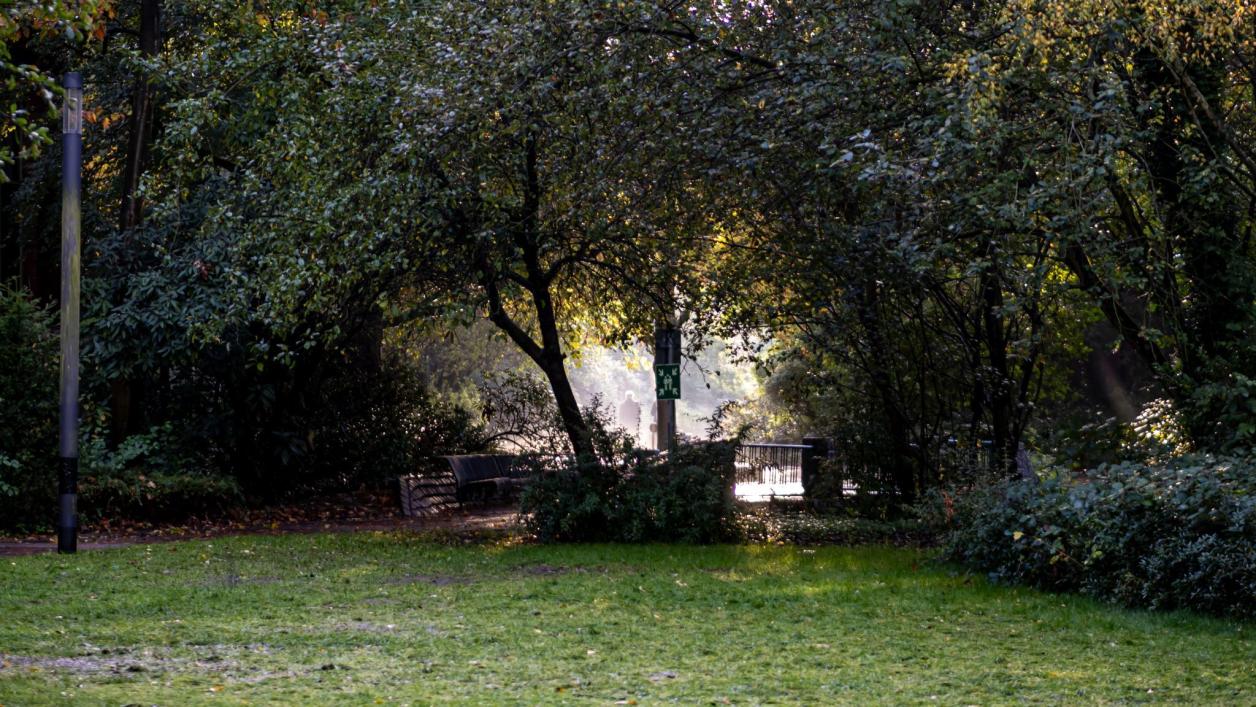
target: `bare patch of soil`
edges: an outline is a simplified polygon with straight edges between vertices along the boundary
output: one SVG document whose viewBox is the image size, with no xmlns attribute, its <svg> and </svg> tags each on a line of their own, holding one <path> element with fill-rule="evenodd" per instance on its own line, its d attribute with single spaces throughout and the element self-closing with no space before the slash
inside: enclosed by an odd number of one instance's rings
<svg viewBox="0 0 1256 707">
<path fill-rule="evenodd" d="M 112 656 L 92 655 L 68 657 L 40 657 L 34 656 L 0 655 L 0 671 L 28 672 L 65 672 L 79 674 L 113 673 L 117 674 L 145 672 L 152 671 L 154 666 L 150 662 L 128 655 Z"/>
<path fill-rule="evenodd" d="M 251 653 L 271 655 L 272 649 L 265 644 L 247 645 L 222 645 L 188 646 L 195 656 L 172 656 L 168 652 L 148 648 L 138 651 L 127 648 L 94 648 L 82 655 L 63 657 L 14 655 L 0 654 L 0 676 L 7 672 L 42 672 L 83 676 L 130 676 L 139 677 L 147 674 L 182 673 L 194 673 L 220 676 L 231 682 L 256 683 L 277 678 L 294 677 L 300 674 L 292 670 L 275 671 L 249 667 L 235 656 Z"/>
<path fill-rule="evenodd" d="M 227 574 L 220 576 L 211 578 L 206 580 L 201 586 L 209 588 L 224 587 L 233 587 L 249 585 L 262 585 L 273 584 L 281 581 L 279 577 L 269 576 L 254 577 L 250 576 L 241 576 L 233 574 Z"/>
<path fill-rule="evenodd" d="M 444 586 L 468 584 L 474 583 L 474 580 L 464 577 L 437 575 L 413 574 L 409 574 L 391 578 L 386 581 L 390 584 L 397 584 L 401 585 L 412 584 L 428 584 L 434 586 Z"/>
<path fill-rule="evenodd" d="M 397 626 L 393 624 L 379 624 L 367 621 L 352 621 L 336 625 L 337 630 L 348 630 L 372 633 L 391 633 L 397 631 Z"/>
<path fill-rule="evenodd" d="M 521 567 L 520 571 L 525 574 L 539 576 L 561 575 L 573 572 L 583 572 L 585 568 L 576 568 L 561 566 L 555 566 L 544 564 Z"/>
</svg>

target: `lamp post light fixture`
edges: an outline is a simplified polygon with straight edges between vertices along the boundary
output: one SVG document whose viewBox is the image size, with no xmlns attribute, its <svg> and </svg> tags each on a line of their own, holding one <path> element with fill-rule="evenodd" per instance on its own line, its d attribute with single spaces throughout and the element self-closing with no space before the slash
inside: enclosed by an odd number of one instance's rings
<svg viewBox="0 0 1256 707">
<path fill-rule="evenodd" d="M 62 110 L 63 123 L 61 293 L 60 324 L 61 341 L 59 454 L 60 458 L 59 471 L 58 553 L 74 553 L 77 548 L 77 502 L 79 403 L 80 205 L 82 136 L 82 77 L 77 71 L 64 75 L 64 102 Z"/>
</svg>

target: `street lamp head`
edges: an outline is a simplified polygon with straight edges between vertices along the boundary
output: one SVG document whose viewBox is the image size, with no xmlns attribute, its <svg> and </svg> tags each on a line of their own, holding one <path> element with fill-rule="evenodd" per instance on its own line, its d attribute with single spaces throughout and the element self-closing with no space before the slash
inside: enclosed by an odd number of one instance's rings
<svg viewBox="0 0 1256 707">
<path fill-rule="evenodd" d="M 64 102 L 62 112 L 64 134 L 81 134 L 82 118 L 82 78 L 78 72 L 70 72 L 64 75 L 63 86 L 65 91 Z"/>
</svg>

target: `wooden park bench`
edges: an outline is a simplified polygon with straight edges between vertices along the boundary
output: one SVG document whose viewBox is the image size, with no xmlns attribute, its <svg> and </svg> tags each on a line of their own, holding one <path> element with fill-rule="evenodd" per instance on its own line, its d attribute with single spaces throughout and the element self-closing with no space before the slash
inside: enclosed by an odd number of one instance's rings
<svg viewBox="0 0 1256 707">
<path fill-rule="evenodd" d="M 469 454 L 437 457 L 445 463 L 438 474 L 415 474 L 400 478 L 399 498 L 403 513 L 408 516 L 429 515 L 457 504 L 476 501 L 489 501 L 513 497 L 526 483 L 529 473 L 528 465 L 518 456 L 502 454 Z"/>
</svg>

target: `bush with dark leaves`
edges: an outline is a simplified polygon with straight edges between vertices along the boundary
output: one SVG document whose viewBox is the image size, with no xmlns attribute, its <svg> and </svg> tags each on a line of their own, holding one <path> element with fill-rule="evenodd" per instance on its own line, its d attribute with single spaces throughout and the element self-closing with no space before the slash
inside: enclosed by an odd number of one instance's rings
<svg viewBox="0 0 1256 707">
<path fill-rule="evenodd" d="M 190 451 L 185 442 L 176 435 L 171 424 L 167 423 L 140 434 L 130 436 L 114 449 L 109 449 L 101 435 L 89 432 L 84 438 L 81 450 L 80 489 L 80 513 L 87 521 L 103 518 L 154 521 L 176 521 L 192 516 L 216 515 L 243 504 L 243 494 L 235 479 L 218 471 L 202 456 Z"/>
<path fill-rule="evenodd" d="M 537 478 L 525 491 L 521 499 L 521 510 L 529 527 L 543 542 L 668 542 L 707 543 L 730 539 L 735 533 L 732 491 L 736 442 L 712 442 L 682 445 L 669 457 L 633 448 L 629 437 L 608 431 L 603 421 L 594 419 L 592 425 L 598 458 L 539 473 Z"/>
<path fill-rule="evenodd" d="M 57 368 L 59 359 L 53 312 L 40 306 L 24 291 L 0 286 L 0 527 L 25 527 L 47 521 L 53 517 L 57 462 Z"/>
<path fill-rule="evenodd" d="M 1107 600 L 1160 609 L 1183 608 L 1224 615 L 1256 617 L 1256 460 L 1251 456 L 1215 456 L 1188 455 L 1157 464 L 1126 463 L 1102 466 L 1079 479 L 1062 472 L 1039 482 L 1023 481 L 1008 482 L 965 495 L 955 505 L 954 524 L 946 546 L 949 558 L 987 572 L 994 581 L 1024 583 L 1052 590 L 1077 591 Z"/>
</svg>

